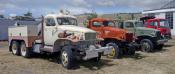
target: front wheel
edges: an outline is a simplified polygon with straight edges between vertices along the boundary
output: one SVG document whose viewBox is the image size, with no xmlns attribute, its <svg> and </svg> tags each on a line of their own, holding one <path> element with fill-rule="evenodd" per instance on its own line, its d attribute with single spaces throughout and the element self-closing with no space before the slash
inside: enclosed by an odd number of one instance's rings
<svg viewBox="0 0 175 74">
<path fill-rule="evenodd" d="M 73 66 L 75 61 L 73 57 L 73 53 L 71 49 L 71 46 L 64 46 L 61 53 L 61 62 L 62 66 L 68 69 L 71 69 Z"/>
<path fill-rule="evenodd" d="M 150 52 L 153 51 L 153 44 L 151 40 L 147 39 L 142 39 L 144 40 L 141 40 L 140 44 L 141 42 L 141 50 L 146 52 Z"/>
<path fill-rule="evenodd" d="M 118 46 L 119 45 L 117 45 L 114 43 L 108 43 L 107 46 L 112 46 L 113 47 L 112 50 L 112 52 L 107 56 L 114 59 L 122 57 L 121 56 L 121 52 L 120 54 L 121 51 Z"/>
</svg>

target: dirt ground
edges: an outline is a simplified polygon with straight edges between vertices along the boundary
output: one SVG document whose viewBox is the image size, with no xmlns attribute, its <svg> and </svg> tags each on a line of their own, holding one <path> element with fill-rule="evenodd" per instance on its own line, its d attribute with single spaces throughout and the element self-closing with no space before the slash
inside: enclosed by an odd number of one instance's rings
<svg viewBox="0 0 175 74">
<path fill-rule="evenodd" d="M 79 62 L 80 64 L 77 68 L 70 70 L 64 69 L 61 64 L 59 64 L 53 60 L 50 56 L 44 55 L 38 55 L 32 58 L 28 59 L 24 58 L 20 56 L 15 56 L 8 52 L 8 43 L 6 42 L 0 42 L 0 74 L 175 74 L 175 39 L 171 40 L 170 40 L 163 49 L 164 50 L 158 51 L 156 51 L 152 53 L 146 53 L 138 51 L 136 53 L 134 56 L 126 56 L 120 59 L 115 59 L 115 60 L 104 57 L 102 59 L 100 63 L 88 62 Z"/>
</svg>

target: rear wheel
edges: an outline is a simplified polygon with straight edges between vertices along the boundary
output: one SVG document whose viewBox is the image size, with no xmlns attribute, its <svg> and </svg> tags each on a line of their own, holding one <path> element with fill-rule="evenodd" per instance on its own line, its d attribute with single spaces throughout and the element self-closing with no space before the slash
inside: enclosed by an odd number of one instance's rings
<svg viewBox="0 0 175 74">
<path fill-rule="evenodd" d="M 75 62 L 71 48 L 71 46 L 64 46 L 61 53 L 61 62 L 62 66 L 68 69 L 70 69 L 74 66 L 74 62 Z"/>
<path fill-rule="evenodd" d="M 20 55 L 20 53 L 19 42 L 15 41 L 12 41 L 11 48 L 10 49 L 12 50 L 12 54 L 16 55 Z"/>
<path fill-rule="evenodd" d="M 31 55 L 32 51 L 26 47 L 26 46 L 25 42 L 21 42 L 20 49 L 21 56 L 26 57 L 24 58 L 29 58 Z"/>
<path fill-rule="evenodd" d="M 150 52 L 153 51 L 153 43 L 148 39 L 145 39 L 141 40 L 140 44 L 141 42 L 141 50 L 146 52 Z"/>
<path fill-rule="evenodd" d="M 112 52 L 107 56 L 114 59 L 122 57 L 121 56 L 121 52 L 120 54 L 121 51 L 118 46 L 119 45 L 117 45 L 114 43 L 108 43 L 107 46 L 112 46 L 113 47 L 112 50 Z"/>
</svg>

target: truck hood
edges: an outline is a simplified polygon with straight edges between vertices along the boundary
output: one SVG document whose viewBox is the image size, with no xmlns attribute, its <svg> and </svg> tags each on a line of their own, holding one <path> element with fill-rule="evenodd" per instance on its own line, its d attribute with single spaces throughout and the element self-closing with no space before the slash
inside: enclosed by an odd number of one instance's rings
<svg viewBox="0 0 175 74">
<path fill-rule="evenodd" d="M 96 32 L 96 31 L 83 27 L 76 26 L 72 25 L 62 25 L 58 27 L 61 28 L 63 30 L 73 31 L 86 33 L 87 32 Z"/>
<path fill-rule="evenodd" d="M 120 28 L 114 27 L 104 27 L 106 31 L 107 30 L 115 31 L 120 32 L 118 31 L 122 32 L 125 32 L 125 30 Z"/>
<path fill-rule="evenodd" d="M 139 30 L 150 31 L 158 31 L 158 30 L 150 28 L 142 27 L 138 27 L 135 29 Z"/>
<path fill-rule="evenodd" d="M 136 35 L 139 36 L 145 35 L 155 37 L 156 36 L 156 32 L 160 30 L 158 30 L 150 28 L 142 27 L 138 27 L 136 28 L 137 32 L 136 30 Z"/>
<path fill-rule="evenodd" d="M 158 30 L 160 30 L 162 34 L 171 34 L 171 30 L 168 28 L 158 28 Z"/>
</svg>

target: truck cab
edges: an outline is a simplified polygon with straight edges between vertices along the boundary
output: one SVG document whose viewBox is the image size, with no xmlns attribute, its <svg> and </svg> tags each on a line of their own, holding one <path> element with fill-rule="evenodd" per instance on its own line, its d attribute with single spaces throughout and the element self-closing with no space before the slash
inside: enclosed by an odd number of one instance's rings
<svg viewBox="0 0 175 74">
<path fill-rule="evenodd" d="M 141 45 L 141 50 L 143 51 L 150 52 L 154 50 L 154 48 L 159 49 L 159 50 L 163 48 L 165 42 L 166 43 L 168 40 L 163 37 L 160 31 L 155 29 L 149 28 L 144 27 L 144 25 L 142 21 L 134 20 L 126 20 L 128 21 L 120 22 L 118 25 L 119 27 L 123 29 L 129 30 L 130 32 L 134 33 L 136 39 L 135 41 L 139 44 Z"/>
<path fill-rule="evenodd" d="M 169 26 L 169 24 L 167 20 L 162 18 L 157 18 L 153 17 L 153 18 L 146 17 L 142 17 L 141 19 L 144 23 L 144 26 L 148 28 L 151 28 L 159 30 L 165 38 L 170 39 L 172 39 L 171 34 L 171 30 Z"/>
<path fill-rule="evenodd" d="M 123 55 L 120 53 L 133 54 L 134 54 L 135 50 L 135 46 L 132 44 L 134 40 L 133 37 L 133 33 L 130 33 L 129 31 L 122 29 L 118 28 L 115 26 L 115 22 L 114 21 L 110 19 L 98 18 L 94 18 L 90 20 L 89 21 L 87 27 L 98 32 L 98 36 L 99 38 L 103 38 L 104 40 L 101 45 L 105 46 L 108 43 L 112 43 L 116 45 L 113 47 L 117 47 L 116 46 L 120 48 L 116 48 L 114 52 L 116 53 L 114 54 L 121 54 L 119 55 L 115 55 L 117 56 L 113 55 L 112 57 L 117 57 Z M 132 51 L 132 53 L 129 52 Z"/>
</svg>

